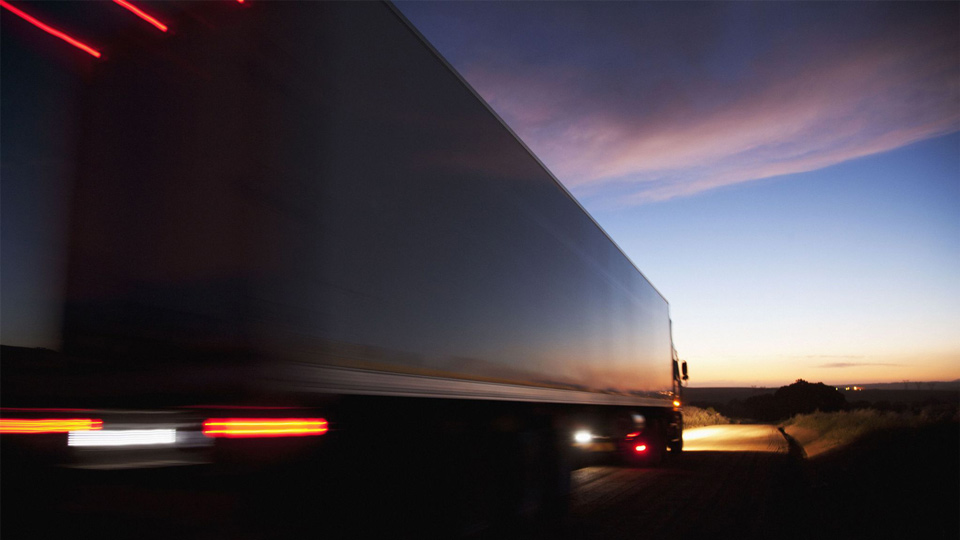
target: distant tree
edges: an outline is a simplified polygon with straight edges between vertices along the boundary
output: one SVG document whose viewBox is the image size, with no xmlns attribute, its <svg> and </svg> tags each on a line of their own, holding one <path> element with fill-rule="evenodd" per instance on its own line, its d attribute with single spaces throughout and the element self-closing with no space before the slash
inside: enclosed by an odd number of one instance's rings
<svg viewBox="0 0 960 540">
<path fill-rule="evenodd" d="M 816 411 L 828 412 L 844 410 L 847 404 L 846 399 L 843 394 L 834 388 L 821 383 L 810 383 L 799 378 L 795 383 L 782 387 L 775 392 L 774 397 L 781 414 L 785 417 L 801 414 L 807 414 Z"/>
<path fill-rule="evenodd" d="M 749 418 L 756 420 L 773 422 L 784 418 L 783 411 L 780 403 L 774 394 L 762 394 L 748 397 L 743 403 L 744 410 Z"/>
<path fill-rule="evenodd" d="M 752 418 L 743 401 L 737 399 L 733 399 L 725 405 L 716 409 L 726 416 L 734 418 Z"/>
</svg>

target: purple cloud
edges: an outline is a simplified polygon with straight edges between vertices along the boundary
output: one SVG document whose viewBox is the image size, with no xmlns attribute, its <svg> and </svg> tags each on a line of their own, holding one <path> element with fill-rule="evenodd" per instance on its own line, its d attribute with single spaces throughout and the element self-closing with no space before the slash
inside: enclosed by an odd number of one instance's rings
<svg viewBox="0 0 960 540">
<path fill-rule="evenodd" d="M 464 36 L 443 36 L 426 32 L 472 84 L 564 184 L 580 195 L 609 201 L 612 205 L 633 205 L 690 195 L 723 186 L 818 169 L 960 130 L 960 46 L 957 5 L 738 5 L 704 7 L 627 5 L 470 6 L 474 28 Z M 495 23 L 508 18 L 514 22 L 501 28 Z"/>
</svg>

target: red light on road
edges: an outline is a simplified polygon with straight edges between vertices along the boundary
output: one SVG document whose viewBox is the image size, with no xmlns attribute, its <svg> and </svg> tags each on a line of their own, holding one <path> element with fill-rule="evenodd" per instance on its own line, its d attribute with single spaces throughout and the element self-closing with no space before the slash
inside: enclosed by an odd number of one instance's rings
<svg viewBox="0 0 960 540">
<path fill-rule="evenodd" d="M 295 418 L 275 419 L 253 418 L 211 418 L 203 422 L 203 434 L 209 437 L 242 438 L 275 437 L 310 436 L 322 435 L 328 431 L 328 424 L 326 420 L 321 418 Z"/>
<path fill-rule="evenodd" d="M 639 436 L 640 434 L 640 432 L 634 432 L 626 435 L 627 440 L 628 439 L 631 439 Z"/>
<path fill-rule="evenodd" d="M 63 40 L 97 58 L 101 58 L 101 53 L 95 49 L 61 31 L 54 28 L 44 23 L 13 6 L 4 0 L 0 0 L 0 6 L 46 32 Z"/>
<path fill-rule="evenodd" d="M 647 448 L 646 445 L 638 445 L 633 449 L 637 452 L 640 453 L 645 452 Z"/>
<path fill-rule="evenodd" d="M 81 431 L 102 430 L 103 420 L 84 418 L 62 419 L 42 419 L 0 418 L 0 433 L 9 434 L 63 433 L 74 431 Z"/>
<path fill-rule="evenodd" d="M 115 3 L 123 7 L 160 30 L 164 32 L 168 31 L 168 27 L 155 18 L 149 15 L 143 11 L 124 0 L 114 0 Z"/>
</svg>

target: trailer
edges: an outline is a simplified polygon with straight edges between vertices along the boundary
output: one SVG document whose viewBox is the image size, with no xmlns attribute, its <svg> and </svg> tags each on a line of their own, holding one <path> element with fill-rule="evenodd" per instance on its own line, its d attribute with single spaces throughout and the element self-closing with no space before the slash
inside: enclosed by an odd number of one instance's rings
<svg viewBox="0 0 960 540">
<path fill-rule="evenodd" d="M 640 465 L 656 465 L 668 450 L 682 451 L 681 387 L 687 375 L 673 347 L 668 303 L 544 165 L 394 6 L 385 3 L 139 2 L 134 13 L 128 3 L 3 3 L 2 152 L 2 433 L 5 467 L 36 466 L 93 470 L 137 469 L 184 465 L 221 472 L 306 461 L 346 485 L 380 485 L 394 501 L 411 483 L 409 471 L 430 469 L 416 488 L 420 511 L 458 532 L 512 515 L 548 515 L 563 505 L 572 469 L 605 454 Z M 372 496 L 359 488 L 350 505 Z"/>
</svg>

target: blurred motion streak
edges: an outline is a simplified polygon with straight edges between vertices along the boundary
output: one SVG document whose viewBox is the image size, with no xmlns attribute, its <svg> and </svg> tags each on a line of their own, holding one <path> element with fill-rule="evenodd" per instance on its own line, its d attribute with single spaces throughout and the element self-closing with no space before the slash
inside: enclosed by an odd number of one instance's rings
<svg viewBox="0 0 960 540">
<path fill-rule="evenodd" d="M 167 32 L 168 27 L 152 16 L 148 14 L 124 0 L 114 0 L 115 3 L 125 8 L 163 32 Z"/>
<path fill-rule="evenodd" d="M 78 431 L 70 431 L 68 435 L 68 446 L 79 447 L 124 446 L 168 444 L 174 444 L 176 440 L 176 429 L 131 429 L 126 430 Z"/>
<path fill-rule="evenodd" d="M 328 431 L 327 420 L 320 418 L 257 419 L 253 418 L 214 418 L 206 420 L 203 424 L 203 434 L 210 437 L 242 438 L 247 437 L 275 437 L 308 436 L 322 435 Z"/>
<path fill-rule="evenodd" d="M 102 56 L 99 51 L 61 31 L 46 24 L 20 10 L 4 0 L 0 0 L 0 6 L 46 32 L 63 40 L 97 58 Z"/>
<path fill-rule="evenodd" d="M 101 430 L 103 424 L 102 420 L 85 418 L 65 419 L 24 419 L 2 418 L 0 422 L 0 433 L 9 434 L 50 433 L 64 433 L 78 431 Z"/>
</svg>

